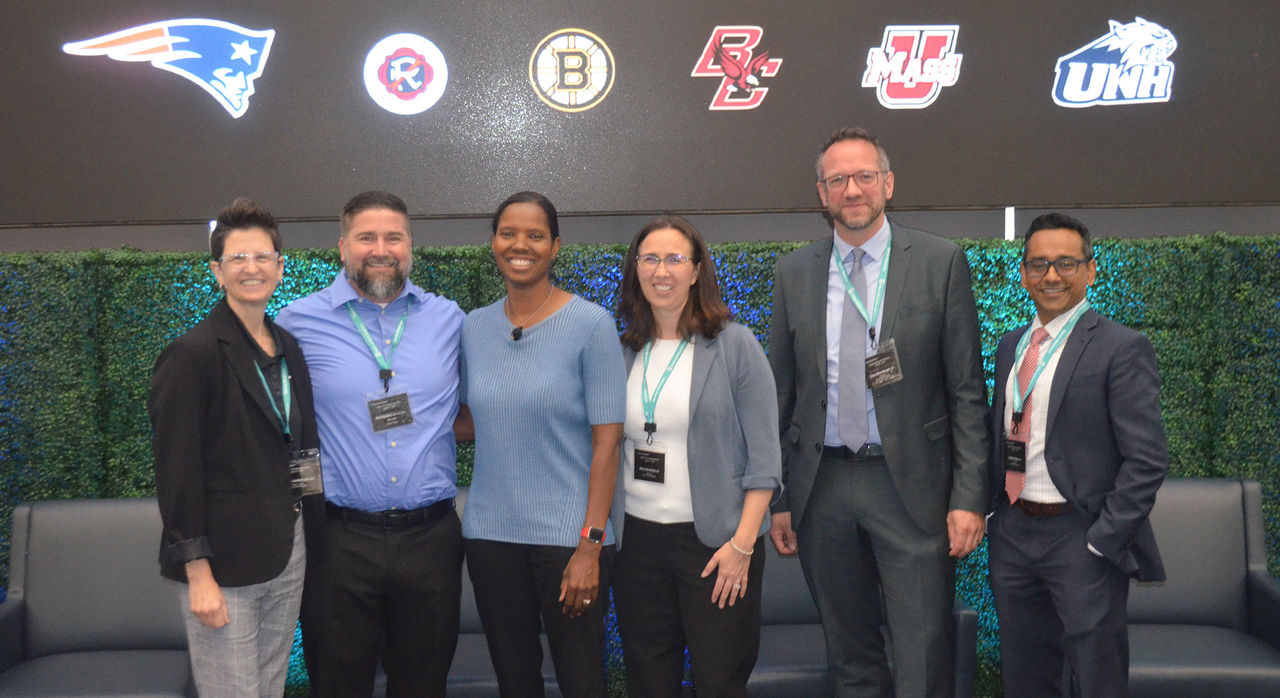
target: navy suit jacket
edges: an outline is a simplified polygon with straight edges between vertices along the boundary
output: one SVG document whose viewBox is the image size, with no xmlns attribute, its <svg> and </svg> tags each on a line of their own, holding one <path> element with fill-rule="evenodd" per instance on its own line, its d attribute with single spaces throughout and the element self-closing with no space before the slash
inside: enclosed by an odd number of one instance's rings
<svg viewBox="0 0 1280 698">
<path fill-rule="evenodd" d="M 1166 438 L 1159 403 L 1160 385 L 1154 350 L 1146 337 L 1090 310 L 1083 314 L 1062 348 L 1050 391 L 1045 450 L 1046 463 L 1053 483 L 1069 503 L 1092 518 L 1086 541 L 1125 572 L 1141 581 L 1162 581 L 1166 576 L 1148 517 L 1169 467 Z M 1003 460 L 1003 419 L 1005 408 L 1005 387 L 1015 359 L 1017 343 L 1030 325 L 1026 325 L 1003 336 L 997 348 L 993 406 L 990 415 L 992 454 L 989 463 L 993 509 L 1005 495 Z"/>
</svg>

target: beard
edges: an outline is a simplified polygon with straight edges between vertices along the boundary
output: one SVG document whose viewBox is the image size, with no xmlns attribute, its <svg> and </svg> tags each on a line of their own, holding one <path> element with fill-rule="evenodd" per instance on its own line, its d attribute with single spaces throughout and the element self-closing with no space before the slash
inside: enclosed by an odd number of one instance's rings
<svg viewBox="0 0 1280 698">
<path fill-rule="evenodd" d="M 370 298 L 380 301 L 391 301 L 400 291 L 404 285 L 411 262 L 402 267 L 392 259 L 393 267 L 379 267 L 379 272 L 386 268 L 390 273 L 370 273 L 369 262 L 382 262 L 387 260 L 367 257 L 358 268 L 349 263 L 345 267 L 348 278 L 365 294 Z"/>
</svg>

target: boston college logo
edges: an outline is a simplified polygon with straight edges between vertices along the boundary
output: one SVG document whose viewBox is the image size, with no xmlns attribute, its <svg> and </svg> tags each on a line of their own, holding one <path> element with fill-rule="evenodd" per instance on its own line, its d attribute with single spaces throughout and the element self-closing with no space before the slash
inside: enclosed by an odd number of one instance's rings
<svg viewBox="0 0 1280 698">
<path fill-rule="evenodd" d="M 710 110 L 741 110 L 754 109 L 762 103 L 770 88 L 759 85 L 761 78 L 771 78 L 777 75 L 782 62 L 782 58 L 770 58 L 768 51 L 754 52 L 764 34 L 760 26 L 716 26 L 691 74 L 694 77 L 709 77 L 720 78 L 720 83 L 709 107 Z"/>
</svg>

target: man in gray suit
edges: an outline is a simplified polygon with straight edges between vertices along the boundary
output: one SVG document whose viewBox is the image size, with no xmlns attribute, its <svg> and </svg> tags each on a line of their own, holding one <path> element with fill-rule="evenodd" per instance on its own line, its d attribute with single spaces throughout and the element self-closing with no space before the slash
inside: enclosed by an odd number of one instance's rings
<svg viewBox="0 0 1280 698">
<path fill-rule="evenodd" d="M 954 560 L 971 552 L 982 539 L 986 506 L 987 406 L 977 318 L 966 257 L 952 242 L 887 221 L 883 209 L 893 193 L 894 179 L 885 150 L 864 129 L 843 129 L 829 139 L 817 163 L 818 194 L 834 227 L 833 234 L 780 259 L 775 274 L 769 357 L 778 389 L 785 491 L 773 517 L 771 536 L 781 554 L 798 553 L 823 624 L 830 670 L 839 696 L 949 696 L 954 692 L 951 607 L 954 599 Z M 881 627 L 887 622 L 893 642 L 893 676 L 889 671 Z"/>
<path fill-rule="evenodd" d="M 1051 212 L 1035 219 L 1027 231 L 1021 268 L 1022 282 L 1037 310 L 1032 322 L 1009 333 L 1000 341 L 996 356 L 995 398 L 991 413 L 992 453 L 990 467 L 992 502 L 989 545 L 990 575 L 999 620 L 1005 696 L 1035 698 L 1062 695 L 1061 676 L 1065 656 L 1081 695 L 1098 698 L 1128 696 L 1128 655 L 1126 608 L 1129 580 L 1160 581 L 1166 577 L 1148 516 L 1170 465 L 1159 403 L 1160 386 L 1154 349 L 1146 337 L 1090 310 L 1085 291 L 1095 278 L 1096 266 L 1089 231 L 1078 219 Z"/>
</svg>

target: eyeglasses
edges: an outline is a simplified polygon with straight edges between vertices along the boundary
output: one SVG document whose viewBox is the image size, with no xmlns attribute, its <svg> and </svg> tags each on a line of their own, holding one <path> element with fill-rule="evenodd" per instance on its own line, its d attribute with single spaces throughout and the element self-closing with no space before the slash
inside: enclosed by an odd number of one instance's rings
<svg viewBox="0 0 1280 698">
<path fill-rule="evenodd" d="M 877 186 L 884 171 L 874 170 L 865 170 L 850 174 L 835 174 L 820 181 L 828 192 L 844 190 L 851 179 L 863 188 Z"/>
<path fill-rule="evenodd" d="M 682 268 L 687 264 L 693 263 L 690 257 L 680 254 L 673 254 L 662 257 L 652 254 L 646 254 L 637 256 L 637 262 L 641 270 L 650 271 L 655 271 L 660 264 L 665 264 L 668 270 L 676 271 Z"/>
<path fill-rule="evenodd" d="M 1023 261 L 1022 265 L 1029 277 L 1038 278 L 1046 275 L 1050 267 L 1054 268 L 1060 277 L 1070 277 L 1075 275 L 1081 266 L 1088 263 L 1092 258 L 1085 259 L 1077 258 L 1060 258 L 1052 261 L 1041 259 Z"/>
<path fill-rule="evenodd" d="M 238 253 L 224 256 L 218 260 L 219 264 L 230 269 L 237 270 L 245 268 L 251 258 L 258 266 L 266 267 L 274 265 L 282 259 L 282 253 L 278 251 L 272 251 L 268 252 L 246 253 Z"/>
</svg>

